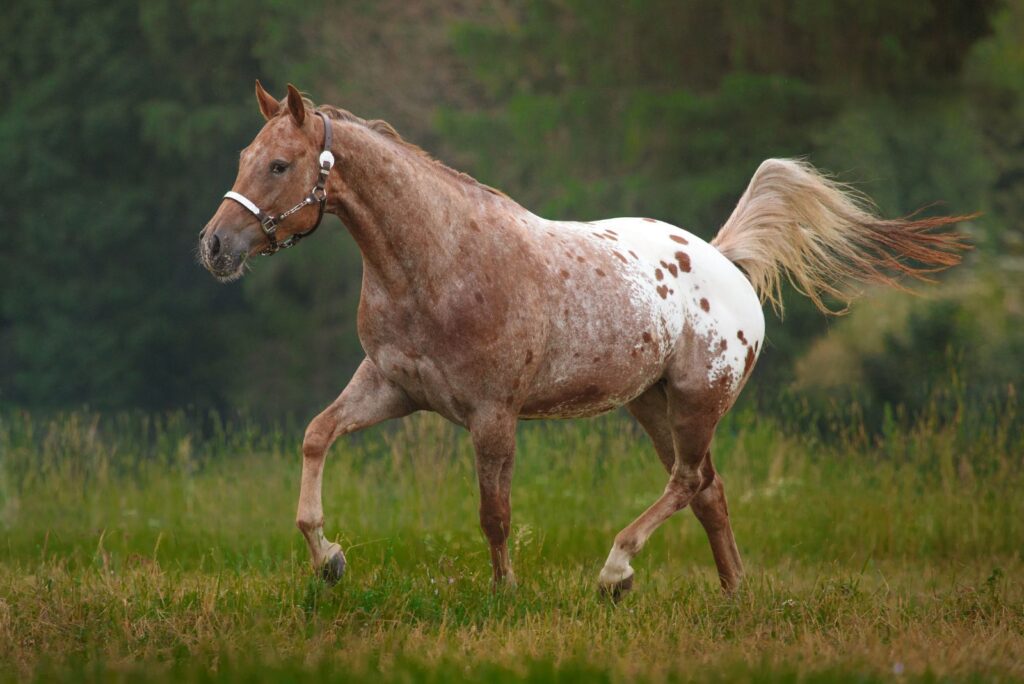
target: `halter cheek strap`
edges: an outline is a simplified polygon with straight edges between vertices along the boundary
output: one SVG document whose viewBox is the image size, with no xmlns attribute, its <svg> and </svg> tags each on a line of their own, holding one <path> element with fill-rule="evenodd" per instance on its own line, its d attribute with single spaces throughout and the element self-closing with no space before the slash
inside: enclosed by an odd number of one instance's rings
<svg viewBox="0 0 1024 684">
<path fill-rule="evenodd" d="M 275 216 L 265 213 L 252 201 L 240 193 L 233 191 L 226 192 L 224 197 L 235 201 L 256 216 L 269 243 L 268 247 L 259 253 L 263 255 L 271 255 L 282 249 L 290 247 L 317 230 L 323 218 L 327 198 L 326 183 L 335 160 L 331 151 L 332 143 L 332 130 L 330 121 L 325 113 L 317 111 L 324 124 L 324 137 L 323 148 L 319 158 L 319 169 L 316 184 L 310 192 L 302 201 L 291 208 Z M 293 234 L 280 243 L 276 238 L 277 226 L 289 216 L 312 204 L 319 204 L 318 218 L 313 226 L 304 232 Z"/>
</svg>

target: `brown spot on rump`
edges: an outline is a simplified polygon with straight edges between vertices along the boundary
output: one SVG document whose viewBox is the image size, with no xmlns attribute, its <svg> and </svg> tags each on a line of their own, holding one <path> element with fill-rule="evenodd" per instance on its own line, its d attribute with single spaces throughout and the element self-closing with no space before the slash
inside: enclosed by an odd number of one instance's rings
<svg viewBox="0 0 1024 684">
<path fill-rule="evenodd" d="M 662 285 L 657 287 L 657 292 L 663 299 L 667 299 L 668 294 L 669 290 L 667 286 Z"/>
<path fill-rule="evenodd" d="M 570 276 L 569 272 L 565 269 L 561 269 L 559 273 L 563 279 L 568 279 Z"/>
<path fill-rule="evenodd" d="M 628 263 L 627 259 L 620 253 L 617 251 L 612 250 L 613 255 L 617 258 L 624 263 Z"/>
<path fill-rule="evenodd" d="M 728 344 L 727 340 L 724 338 L 722 338 L 719 344 L 720 352 L 723 353 L 727 350 Z"/>
<path fill-rule="evenodd" d="M 604 234 L 606 235 L 602 236 L 611 241 L 617 241 L 617 236 L 613 234 Z"/>
<path fill-rule="evenodd" d="M 759 345 L 759 341 L 755 341 L 753 348 L 754 348 L 755 353 L 757 353 Z"/>
<path fill-rule="evenodd" d="M 596 363 L 600 362 L 601 358 L 600 356 L 596 356 L 594 357 L 593 358 L 593 362 Z"/>
<path fill-rule="evenodd" d="M 680 243 L 678 244 L 688 245 L 688 241 L 684 238 L 680 236 L 676 235 L 670 235 L 670 239 L 675 242 Z"/>
<path fill-rule="evenodd" d="M 748 347 L 747 352 L 744 363 L 744 376 L 748 375 L 753 366 L 755 359 L 755 353 L 753 347 Z"/>
<path fill-rule="evenodd" d="M 474 220 L 470 220 L 469 225 L 470 229 L 476 232 L 480 231 L 478 224 Z"/>
<path fill-rule="evenodd" d="M 706 312 L 709 312 L 710 308 L 709 301 L 705 298 L 701 298 L 700 301 L 700 308 Z"/>
<path fill-rule="evenodd" d="M 673 263 L 669 263 L 664 261 L 660 261 L 661 265 L 668 270 L 673 277 L 678 277 L 678 267 Z"/>
<path fill-rule="evenodd" d="M 739 330 L 737 334 L 738 339 L 739 339 L 744 346 L 748 346 L 748 342 L 746 339 L 743 331 Z"/>
<path fill-rule="evenodd" d="M 628 252 L 634 259 L 638 259 L 638 255 L 633 250 L 629 250 L 629 252 Z"/>
<path fill-rule="evenodd" d="M 664 277 L 663 273 L 660 268 L 656 268 L 655 271 L 655 276 L 658 281 L 662 281 Z"/>
<path fill-rule="evenodd" d="M 598 268 L 594 270 L 598 276 L 603 277 L 606 275 L 604 271 L 602 269 Z"/>
<path fill-rule="evenodd" d="M 529 365 L 533 359 L 533 354 L 532 350 L 527 350 L 525 364 Z"/>
<path fill-rule="evenodd" d="M 606 229 L 606 233 L 612 236 L 616 236 L 618 235 L 614 230 L 610 229 Z"/>
<path fill-rule="evenodd" d="M 691 264 L 689 256 L 685 253 L 680 251 L 673 254 L 677 262 L 679 267 L 682 272 L 691 272 Z"/>
<path fill-rule="evenodd" d="M 641 219 L 646 222 L 657 223 L 658 221 L 654 219 L 645 217 L 645 218 Z"/>
<path fill-rule="evenodd" d="M 645 343 L 650 343 L 654 340 L 653 339 L 650 333 L 646 331 L 642 333 L 642 338 Z"/>
<path fill-rule="evenodd" d="M 576 259 L 578 262 L 583 263 L 587 260 L 582 256 L 577 256 Z"/>
<path fill-rule="evenodd" d="M 476 292 L 474 295 L 476 302 L 481 304 L 484 302 L 484 298 L 481 292 Z"/>
</svg>

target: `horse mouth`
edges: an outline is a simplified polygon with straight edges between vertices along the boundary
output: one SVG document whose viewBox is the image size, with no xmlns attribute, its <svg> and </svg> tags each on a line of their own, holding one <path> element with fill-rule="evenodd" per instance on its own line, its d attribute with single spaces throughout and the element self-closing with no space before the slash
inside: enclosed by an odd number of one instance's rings
<svg viewBox="0 0 1024 684">
<path fill-rule="evenodd" d="M 211 273 L 219 283 L 229 283 L 240 279 L 245 273 L 247 269 L 245 267 L 246 262 L 242 261 L 236 269 L 232 271 L 216 271 L 211 269 Z"/>
<path fill-rule="evenodd" d="M 231 256 L 222 254 L 212 258 L 201 247 L 199 257 L 199 261 L 208 272 L 218 281 L 222 283 L 228 283 L 239 279 L 247 272 L 248 255 L 244 253 L 236 256 Z"/>
<path fill-rule="evenodd" d="M 215 279 L 222 283 L 229 283 L 239 279 L 247 272 L 247 257 L 243 256 L 240 258 L 232 259 L 229 264 L 214 264 L 207 266 L 208 271 L 213 275 Z"/>
</svg>

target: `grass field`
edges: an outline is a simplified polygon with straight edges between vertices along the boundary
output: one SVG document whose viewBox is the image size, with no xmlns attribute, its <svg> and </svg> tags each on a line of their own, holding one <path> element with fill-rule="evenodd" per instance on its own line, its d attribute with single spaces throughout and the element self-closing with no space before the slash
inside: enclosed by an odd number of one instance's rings
<svg viewBox="0 0 1024 684">
<path fill-rule="evenodd" d="M 417 416 L 335 446 L 329 457 L 325 485 L 326 531 L 346 548 L 350 571 L 338 587 L 328 588 L 311 577 L 304 544 L 293 523 L 300 467 L 298 431 L 207 425 L 201 438 L 186 419 L 66 415 L 43 422 L 15 412 L 0 419 L 0 678 L 15 680 L 246 680 L 408 682 L 489 681 L 1014 681 L 1024 679 L 1024 439 L 1013 426 L 1013 406 L 943 422 L 928 416 L 908 425 L 894 419 L 878 439 L 841 420 L 830 427 L 834 440 L 804 437 L 748 412 L 731 417 L 720 429 L 713 451 L 729 493 L 734 527 L 749 575 L 736 597 L 721 595 L 704 533 L 688 510 L 666 523 L 636 560 L 637 588 L 618 606 L 596 595 L 596 577 L 614 534 L 658 496 L 666 479 L 645 437 L 622 415 L 572 423 L 526 424 L 520 428 L 513 519 L 518 590 L 491 594 L 488 550 L 477 525 L 475 481 L 467 436 L 430 415 Z"/>
</svg>

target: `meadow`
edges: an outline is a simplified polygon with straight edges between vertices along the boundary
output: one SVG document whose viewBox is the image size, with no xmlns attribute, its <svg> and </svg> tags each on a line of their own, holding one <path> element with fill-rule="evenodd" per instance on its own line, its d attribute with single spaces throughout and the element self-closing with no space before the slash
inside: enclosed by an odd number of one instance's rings
<svg viewBox="0 0 1024 684">
<path fill-rule="evenodd" d="M 269 427 L 211 417 L 5 413 L 0 422 L 0 680 L 93 681 L 457 681 L 1015 681 L 1024 679 L 1024 441 L 1012 400 L 985 408 L 930 411 L 913 419 L 891 414 L 878 434 L 864 429 L 855 410 L 843 412 L 817 430 L 802 429 L 741 409 L 721 426 L 712 451 L 730 496 L 731 517 L 748 573 L 736 596 L 721 595 L 704 532 L 687 510 L 664 525 L 636 560 L 637 587 L 617 605 L 596 592 L 596 576 L 616 532 L 658 496 L 666 478 L 645 437 L 627 417 L 617 414 L 586 421 L 521 425 L 513 503 L 513 558 L 520 584 L 514 591 L 491 592 L 488 550 L 478 526 L 472 454 L 466 434 L 431 415 L 418 415 L 337 444 L 328 457 L 324 494 L 327 532 L 345 547 L 350 569 L 341 584 L 329 588 L 312 576 L 294 517 L 300 467 L 300 426 Z"/>
</svg>

